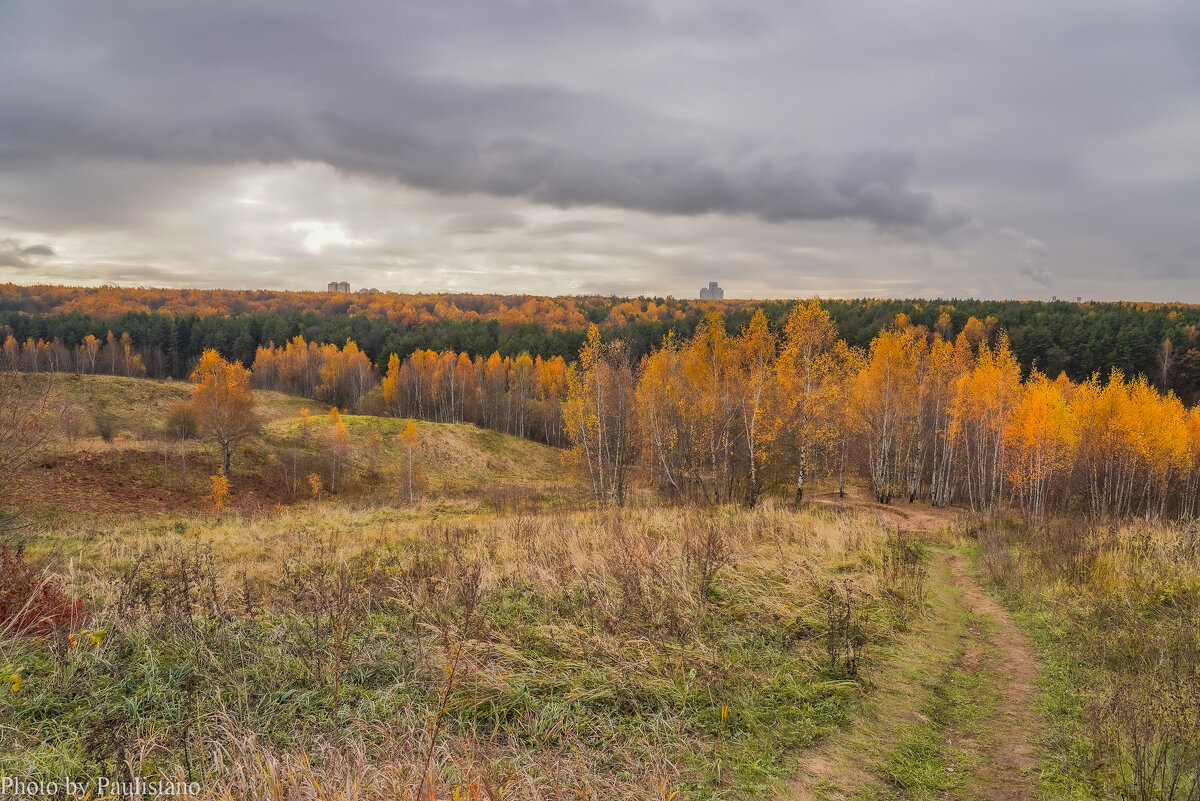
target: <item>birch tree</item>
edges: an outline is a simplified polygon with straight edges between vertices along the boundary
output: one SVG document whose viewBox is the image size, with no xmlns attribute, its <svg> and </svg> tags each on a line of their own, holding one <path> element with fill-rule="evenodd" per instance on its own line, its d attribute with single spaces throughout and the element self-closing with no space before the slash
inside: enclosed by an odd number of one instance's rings
<svg viewBox="0 0 1200 801">
<path fill-rule="evenodd" d="M 591 482 L 593 495 L 598 505 L 624 503 L 626 482 L 635 452 L 635 440 L 632 428 L 633 416 L 634 380 L 625 348 L 621 343 L 602 343 L 598 327 L 593 324 L 589 328 L 578 362 L 570 366 L 567 376 L 567 395 L 563 408 L 564 423 L 575 460 L 582 465 Z"/>
<path fill-rule="evenodd" d="M 836 329 L 829 314 L 815 298 L 806 303 L 797 303 L 790 314 L 785 327 L 783 344 L 775 369 L 777 387 L 774 440 L 778 454 L 781 443 L 786 442 L 788 456 L 796 477 L 794 501 L 797 506 L 802 503 L 807 480 L 813 468 L 818 449 L 830 439 L 831 431 L 828 410 L 827 395 L 831 388 L 830 379 L 832 368 L 830 353 L 838 339 Z"/>
</svg>

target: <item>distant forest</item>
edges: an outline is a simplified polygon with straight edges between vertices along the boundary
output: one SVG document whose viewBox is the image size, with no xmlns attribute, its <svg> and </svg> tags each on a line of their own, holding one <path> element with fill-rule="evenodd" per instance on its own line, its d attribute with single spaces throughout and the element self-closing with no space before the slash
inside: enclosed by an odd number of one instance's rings
<svg viewBox="0 0 1200 801">
<path fill-rule="evenodd" d="M 297 335 L 317 344 L 355 342 L 383 372 L 392 353 L 403 359 L 416 350 L 455 351 L 477 356 L 521 354 L 575 360 L 590 322 L 600 325 L 606 340 L 624 339 L 634 360 L 656 347 L 668 332 L 688 338 L 706 310 L 720 310 L 730 333 L 740 330 L 760 306 L 774 329 L 780 329 L 795 301 L 708 301 L 655 297 L 559 297 L 447 294 L 350 293 L 61 287 L 0 285 L 0 339 L 60 341 L 72 348 L 90 334 L 99 338 L 128 333 L 150 376 L 183 378 L 206 347 L 250 365 L 260 345 L 283 345 Z M 951 339 L 974 316 L 995 336 L 1006 334 L 1025 374 L 1035 367 L 1051 377 L 1064 373 L 1075 382 L 1119 368 L 1128 376 L 1143 375 L 1162 390 L 1173 390 L 1188 402 L 1200 397 L 1200 306 L 1185 304 L 955 300 L 822 300 L 847 344 L 864 347 L 899 315 Z"/>
</svg>

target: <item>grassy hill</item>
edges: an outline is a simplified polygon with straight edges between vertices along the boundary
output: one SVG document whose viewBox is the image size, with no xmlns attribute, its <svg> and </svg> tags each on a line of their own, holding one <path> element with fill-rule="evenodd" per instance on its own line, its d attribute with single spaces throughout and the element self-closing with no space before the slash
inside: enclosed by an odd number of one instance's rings
<svg viewBox="0 0 1200 801">
<path fill-rule="evenodd" d="M 43 466 L 47 472 L 33 485 L 33 505 L 67 512 L 106 513 L 139 513 L 208 510 L 209 477 L 218 470 L 218 453 L 204 437 L 181 444 L 164 433 L 164 421 L 171 406 L 190 397 L 190 383 L 92 375 L 25 375 L 22 380 L 31 387 L 51 382 L 62 434 Z M 408 466 L 398 440 L 404 420 L 370 416 L 342 415 L 349 437 L 349 450 L 337 468 L 340 480 L 332 480 L 329 407 L 319 402 L 275 392 L 255 391 L 259 433 L 241 443 L 233 461 L 233 505 L 244 511 L 308 500 L 312 495 L 308 474 L 321 475 L 324 491 L 379 502 L 400 502 L 400 480 Z M 420 497 L 499 506 L 534 503 L 572 491 L 563 474 L 560 450 L 469 425 L 417 422 L 420 441 L 413 458 Z"/>
<path fill-rule="evenodd" d="M 107 416 L 111 422 L 113 434 L 124 434 L 126 438 L 154 440 L 163 438 L 163 422 L 170 407 L 176 403 L 190 399 L 193 385 L 188 382 L 168 380 L 164 381 L 101 375 L 49 374 L 20 374 L 21 382 L 30 387 L 40 387 L 49 383 L 67 414 L 81 414 L 79 432 L 84 436 L 99 436 L 96 422 L 98 417 Z M 297 416 L 302 408 L 314 414 L 325 413 L 329 407 L 319 402 L 275 392 L 255 390 L 257 415 L 266 423 Z"/>
</svg>

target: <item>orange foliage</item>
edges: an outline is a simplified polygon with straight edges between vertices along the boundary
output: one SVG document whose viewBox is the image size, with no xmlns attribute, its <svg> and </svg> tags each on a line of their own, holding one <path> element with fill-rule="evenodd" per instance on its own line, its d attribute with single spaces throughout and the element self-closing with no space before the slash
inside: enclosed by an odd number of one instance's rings
<svg viewBox="0 0 1200 801">
<path fill-rule="evenodd" d="M 210 477 L 210 495 L 213 505 L 215 511 L 221 511 L 225 508 L 230 492 L 230 481 L 224 473 L 215 474 Z"/>
<path fill-rule="evenodd" d="M 250 433 L 254 425 L 254 399 L 250 389 L 250 372 L 239 364 L 226 361 L 214 350 L 205 351 L 190 378 L 196 385 L 193 390 L 192 401 L 198 422 L 214 437 L 222 451 L 224 476 L 230 476 L 232 448 L 235 443 Z"/>
<path fill-rule="evenodd" d="M 659 349 L 642 359 L 634 391 L 634 424 L 643 464 L 662 491 L 717 503 L 739 496 L 751 504 L 765 485 L 783 489 L 790 477 L 798 502 L 810 477 L 837 476 L 839 489 L 856 457 L 878 500 L 927 498 L 939 506 L 961 501 L 980 511 L 1012 503 L 1036 519 L 1074 504 L 1088 504 L 1095 515 L 1200 516 L 1200 409 L 1187 409 L 1175 395 L 1158 393 L 1143 377 L 1130 382 L 1117 370 L 1108 379 L 1074 384 L 1064 376 L 1052 380 L 1036 371 L 1025 381 L 1003 332 L 994 331 L 994 321 L 969 320 L 956 339 L 945 315 L 930 332 L 901 315 L 861 353 L 839 341 L 827 315 L 816 301 L 794 307 L 779 344 L 760 313 L 734 337 L 727 337 L 720 316 L 708 315 L 691 339 L 681 343 L 669 334 Z M 580 462 L 590 460 L 594 484 L 607 465 L 597 454 L 616 423 L 603 420 L 603 396 L 622 382 L 604 373 L 598 330 L 592 331 L 579 366 L 572 366 L 566 421 Z"/>
<path fill-rule="evenodd" d="M 127 312 L 167 313 L 175 315 L 243 314 L 257 312 L 309 312 L 345 314 L 381 318 L 410 327 L 419 327 L 435 321 L 495 321 L 508 330 L 527 323 L 573 330 L 585 329 L 594 310 L 609 310 L 610 299 L 596 296 L 568 296 L 556 297 L 517 295 L 367 292 L 331 293 L 322 291 L 212 290 L 115 287 L 69 287 L 50 285 L 21 286 L 0 283 L 0 305 L 43 313 L 76 312 L 102 318 L 115 318 Z M 649 299 L 629 299 L 613 306 L 605 319 L 604 327 L 683 318 L 685 309 L 700 308 L 722 312 L 755 306 L 752 300 L 706 301 L 702 304 L 669 298 L 660 303 Z"/>
</svg>

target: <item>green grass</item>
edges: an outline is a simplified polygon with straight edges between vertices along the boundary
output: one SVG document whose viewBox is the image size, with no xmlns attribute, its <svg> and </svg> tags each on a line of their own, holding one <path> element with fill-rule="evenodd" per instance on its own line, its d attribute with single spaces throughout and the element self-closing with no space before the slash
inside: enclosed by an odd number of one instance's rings
<svg viewBox="0 0 1200 801">
<path fill-rule="evenodd" d="M 975 785 L 971 773 L 982 764 L 978 749 L 987 736 L 984 724 L 996 712 L 998 696 L 997 687 L 1004 679 L 992 669 L 981 666 L 965 669 L 962 662 L 963 654 L 960 650 L 953 661 L 946 665 L 923 689 L 929 695 L 920 708 L 920 721 L 904 726 L 899 741 L 887 756 L 881 772 L 887 785 L 866 794 L 869 799 L 934 799 L 951 792 L 961 795 Z M 969 626 L 983 626 L 983 621 L 971 620 Z"/>
<path fill-rule="evenodd" d="M 980 561 L 1021 628 L 1031 637 L 1043 665 L 1035 705 L 1046 726 L 1040 737 L 1044 799 L 1095 801 L 1128 797 L 1183 798 L 1200 788 L 1200 748 L 1194 734 L 1200 727 L 1200 688 L 1195 671 L 1200 625 L 1200 568 L 1193 530 L 1162 524 L 1137 523 L 1095 530 L 1073 521 L 1056 521 L 1044 529 L 1030 531 L 1019 525 L 995 526 L 980 532 Z M 1138 781 L 1135 743 L 1163 768 L 1164 773 Z"/>
<path fill-rule="evenodd" d="M 1046 801 L 1061 799 L 1065 801 L 1098 801 L 1112 797 L 1104 788 L 1111 780 L 1096 770 L 1097 763 L 1094 744 L 1086 723 L 1084 706 L 1089 701 L 1087 688 L 1097 677 L 1068 644 L 1063 627 L 1044 614 L 1031 613 L 1018 608 L 1014 610 L 1014 618 L 1023 631 L 1030 637 L 1038 653 L 1042 667 L 1039 677 L 1035 708 L 1047 727 L 1039 734 L 1042 758 L 1039 768 L 1044 788 L 1042 798 Z"/>
</svg>

